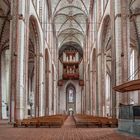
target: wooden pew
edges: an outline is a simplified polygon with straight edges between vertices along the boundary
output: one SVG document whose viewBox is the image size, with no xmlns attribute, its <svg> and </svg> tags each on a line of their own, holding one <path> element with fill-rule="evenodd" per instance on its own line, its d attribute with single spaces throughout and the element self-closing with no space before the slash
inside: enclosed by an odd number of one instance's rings
<svg viewBox="0 0 140 140">
<path fill-rule="evenodd" d="M 30 126 L 30 119 L 23 119 L 21 122 L 21 126 L 28 127 Z"/>
<path fill-rule="evenodd" d="M 80 116 L 79 114 L 78 116 L 74 116 L 74 120 L 75 120 L 76 127 L 83 126 L 89 127 L 90 126 L 98 126 L 99 128 L 100 123 L 98 119 L 98 118 L 92 116 L 86 115 L 82 115 Z"/>
<path fill-rule="evenodd" d="M 115 126 L 119 125 L 118 124 L 118 120 L 114 118 L 101 117 L 89 115 L 83 115 L 77 114 L 79 115 L 75 115 L 74 118 L 76 126 L 77 127 L 85 126 L 86 127 L 93 126 L 104 127 L 102 126 L 109 127 L 110 127 L 114 125 Z"/>
<path fill-rule="evenodd" d="M 63 119 L 54 117 L 46 117 L 48 118 L 43 118 L 39 119 L 39 126 L 48 126 L 49 128 L 53 126 L 54 128 L 54 126 L 57 127 L 61 127 L 63 124 Z"/>
<path fill-rule="evenodd" d="M 68 117 L 65 115 L 57 114 L 59 115 L 45 116 L 35 118 L 31 118 L 25 119 L 18 121 L 19 120 L 15 121 L 15 122 L 13 126 L 16 127 L 23 127 L 21 126 L 28 127 L 33 127 L 31 126 L 39 127 L 43 126 L 47 127 L 45 126 L 50 127 L 61 127 L 66 119 Z"/>
<path fill-rule="evenodd" d="M 100 117 L 99 121 L 100 119 L 100 125 L 101 127 L 106 126 L 110 127 L 109 119 L 106 117 Z"/>
<path fill-rule="evenodd" d="M 117 127 L 118 127 L 118 119 L 114 118 L 107 118 L 109 119 L 110 127 L 114 126 Z"/>
<path fill-rule="evenodd" d="M 15 120 L 14 124 L 13 122 L 13 127 L 17 127 L 21 125 L 21 120 Z"/>
</svg>

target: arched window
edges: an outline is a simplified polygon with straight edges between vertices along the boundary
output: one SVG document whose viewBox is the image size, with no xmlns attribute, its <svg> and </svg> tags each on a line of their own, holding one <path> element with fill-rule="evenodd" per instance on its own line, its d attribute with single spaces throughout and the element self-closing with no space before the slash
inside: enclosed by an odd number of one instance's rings
<svg viewBox="0 0 140 140">
<path fill-rule="evenodd" d="M 67 105 L 66 109 L 70 114 L 71 110 L 73 113 L 76 112 L 76 90 L 74 85 L 70 83 L 70 84 L 67 85 L 66 90 L 66 107 Z"/>
<path fill-rule="evenodd" d="M 135 78 L 135 52 L 133 48 L 132 49 L 130 53 L 130 80 L 134 80 Z"/>
<path fill-rule="evenodd" d="M 74 101 L 74 93 L 73 89 L 69 89 L 68 94 L 69 97 L 68 98 L 69 103 L 73 103 Z"/>
<path fill-rule="evenodd" d="M 106 111 L 106 115 L 109 116 L 111 115 L 110 108 L 111 110 L 111 78 L 109 74 L 107 72 L 106 77 L 106 93 L 105 97 L 106 99 L 105 98 Z"/>
</svg>

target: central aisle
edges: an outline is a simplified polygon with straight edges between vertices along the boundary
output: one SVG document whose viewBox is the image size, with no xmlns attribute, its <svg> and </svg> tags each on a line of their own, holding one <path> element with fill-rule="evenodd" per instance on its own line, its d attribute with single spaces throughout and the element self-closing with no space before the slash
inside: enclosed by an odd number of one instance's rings
<svg viewBox="0 0 140 140">
<path fill-rule="evenodd" d="M 2 123 L 1 119 L 0 122 L 0 140 L 125 140 L 140 140 L 140 138 L 135 137 L 127 134 L 118 132 L 116 128 L 75 128 L 75 126 L 74 121 L 72 116 L 69 116 L 66 120 L 62 128 L 14 128 L 10 125 L 5 122 Z"/>
<path fill-rule="evenodd" d="M 68 117 L 65 121 L 63 126 L 61 127 L 64 128 L 75 128 L 76 127 L 75 124 L 73 116 L 68 116 Z"/>
</svg>

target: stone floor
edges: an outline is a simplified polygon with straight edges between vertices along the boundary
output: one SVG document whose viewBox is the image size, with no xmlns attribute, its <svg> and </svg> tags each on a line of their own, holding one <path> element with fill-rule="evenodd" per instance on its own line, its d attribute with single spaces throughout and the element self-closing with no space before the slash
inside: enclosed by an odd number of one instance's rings
<svg viewBox="0 0 140 140">
<path fill-rule="evenodd" d="M 63 128 L 12 128 L 12 126 L 8 125 L 7 124 L 7 123 L 1 121 L 0 124 L 0 140 L 140 140 L 140 138 L 129 135 L 125 133 L 122 133 L 118 132 L 116 128 L 75 128 L 75 126 L 72 117 L 68 117 L 68 119 L 67 119 L 62 127 Z"/>
</svg>

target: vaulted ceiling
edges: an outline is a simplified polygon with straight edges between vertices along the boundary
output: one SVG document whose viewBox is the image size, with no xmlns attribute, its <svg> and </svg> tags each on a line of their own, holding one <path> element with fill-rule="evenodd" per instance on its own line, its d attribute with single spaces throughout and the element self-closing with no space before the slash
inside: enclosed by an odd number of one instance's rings
<svg viewBox="0 0 140 140">
<path fill-rule="evenodd" d="M 53 20 L 55 27 L 56 32 L 58 40 L 58 46 L 60 47 L 64 44 L 70 42 L 74 42 L 78 44 L 82 47 L 83 47 L 83 43 L 85 39 L 86 33 L 86 29 L 87 25 L 86 25 L 89 12 L 90 4 L 90 0 L 53 0 L 52 4 Z"/>
<path fill-rule="evenodd" d="M 10 2 L 11 4 L 10 0 L 0 0 L 0 52 L 9 47 L 9 43 L 10 27 L 10 22 L 8 17 L 10 14 Z"/>
</svg>

